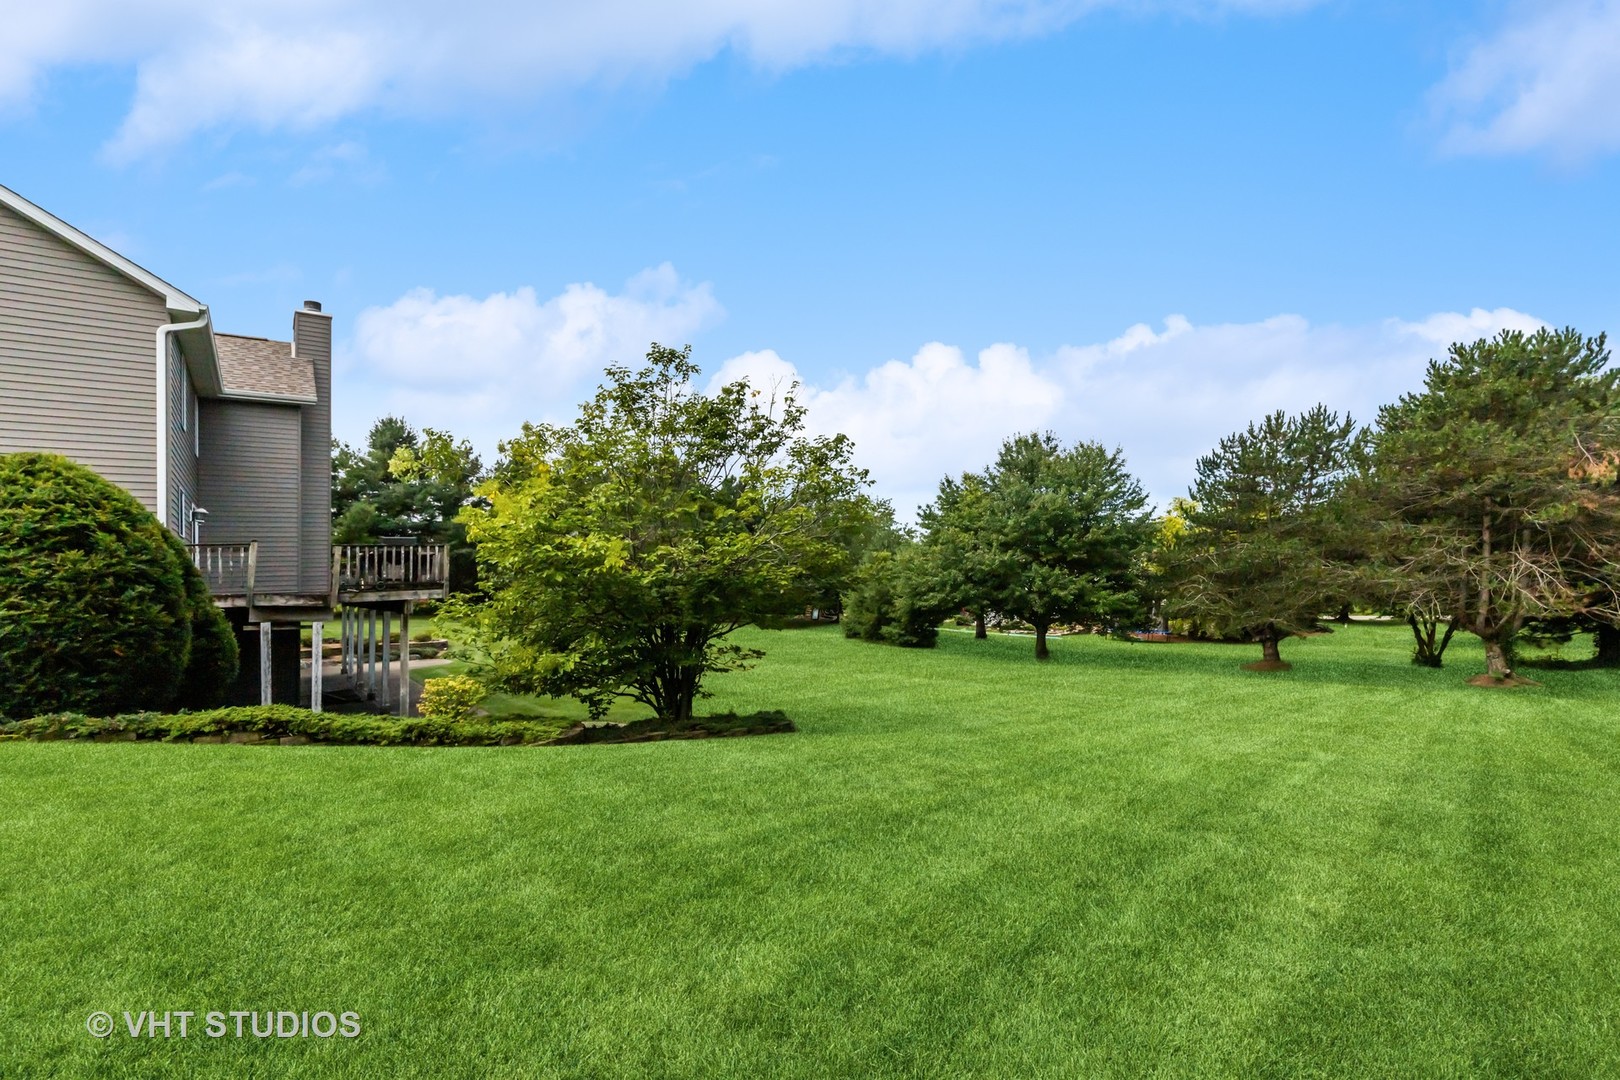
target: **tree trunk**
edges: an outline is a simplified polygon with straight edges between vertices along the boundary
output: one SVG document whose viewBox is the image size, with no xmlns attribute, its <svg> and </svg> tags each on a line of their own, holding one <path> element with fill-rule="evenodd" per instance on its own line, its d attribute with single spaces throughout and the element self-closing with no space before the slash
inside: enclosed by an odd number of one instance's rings
<svg viewBox="0 0 1620 1080">
<path fill-rule="evenodd" d="M 984 612 L 982 610 L 975 612 L 975 618 L 974 639 L 983 640 L 987 638 L 987 631 Z"/>
<path fill-rule="evenodd" d="M 1595 629 L 1595 642 L 1596 646 L 1595 659 L 1596 666 L 1607 668 L 1620 667 L 1620 627 L 1600 622 Z"/>
<path fill-rule="evenodd" d="M 1264 662 L 1277 663 L 1281 662 L 1278 636 L 1274 628 L 1268 627 L 1263 633 L 1261 640 Z"/>
<path fill-rule="evenodd" d="M 1351 613 L 1352 607 L 1350 603 L 1346 602 L 1342 605 L 1336 617 L 1336 621 L 1342 625 L 1348 625 L 1351 621 Z"/>
<path fill-rule="evenodd" d="M 1512 675 L 1503 643 L 1494 637 L 1484 639 L 1488 675 L 1495 678 L 1506 678 Z"/>
<path fill-rule="evenodd" d="M 1438 669 L 1443 666 L 1443 655 L 1456 630 L 1456 619 L 1448 621 L 1443 637 L 1438 636 L 1439 620 L 1426 618 L 1421 620 L 1414 614 L 1409 614 L 1408 622 L 1413 632 L 1416 644 L 1412 660 L 1414 664 Z"/>
<path fill-rule="evenodd" d="M 1036 648 L 1035 653 L 1037 660 L 1048 660 L 1050 655 L 1047 643 L 1047 637 L 1048 625 L 1044 623 L 1034 623 L 1035 631 Z"/>
</svg>

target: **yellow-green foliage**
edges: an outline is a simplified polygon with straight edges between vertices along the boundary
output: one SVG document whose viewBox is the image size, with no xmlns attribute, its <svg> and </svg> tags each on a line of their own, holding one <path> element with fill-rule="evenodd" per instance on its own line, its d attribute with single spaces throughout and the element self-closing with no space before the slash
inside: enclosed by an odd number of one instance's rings
<svg viewBox="0 0 1620 1080">
<path fill-rule="evenodd" d="M 483 685 L 473 678 L 464 674 L 428 679 L 424 684 L 419 704 L 419 710 L 424 717 L 457 722 L 463 722 L 473 718 L 479 704 L 485 697 L 487 692 Z"/>
</svg>

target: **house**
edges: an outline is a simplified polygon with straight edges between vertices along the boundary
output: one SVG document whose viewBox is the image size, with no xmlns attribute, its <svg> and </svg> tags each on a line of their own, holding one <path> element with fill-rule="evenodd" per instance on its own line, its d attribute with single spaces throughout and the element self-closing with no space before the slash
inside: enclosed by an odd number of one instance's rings
<svg viewBox="0 0 1620 1080">
<path fill-rule="evenodd" d="M 308 691 L 300 672 L 300 630 L 309 625 L 318 644 L 324 623 L 340 618 L 342 670 L 374 693 L 389 683 L 376 677 L 376 661 L 389 662 L 386 628 L 396 613 L 405 626 L 414 601 L 445 595 L 446 566 L 443 546 L 331 546 L 331 316 L 312 300 L 293 313 L 290 342 L 219 333 L 207 306 L 7 188 L 0 186 L 0 453 L 42 449 L 71 457 L 127 490 L 190 546 L 194 559 L 237 630 L 243 659 L 237 700 L 322 703 L 321 664 L 311 665 Z"/>
</svg>

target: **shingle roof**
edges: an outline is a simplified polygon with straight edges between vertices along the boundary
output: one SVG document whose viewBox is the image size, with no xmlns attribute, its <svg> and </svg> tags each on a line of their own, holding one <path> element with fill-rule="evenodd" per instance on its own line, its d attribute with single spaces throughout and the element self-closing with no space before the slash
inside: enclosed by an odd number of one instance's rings
<svg viewBox="0 0 1620 1080">
<path fill-rule="evenodd" d="M 309 361 L 292 356 L 291 343 L 216 333 L 217 351 L 225 396 L 237 394 L 315 401 L 317 397 L 313 364 Z"/>
</svg>

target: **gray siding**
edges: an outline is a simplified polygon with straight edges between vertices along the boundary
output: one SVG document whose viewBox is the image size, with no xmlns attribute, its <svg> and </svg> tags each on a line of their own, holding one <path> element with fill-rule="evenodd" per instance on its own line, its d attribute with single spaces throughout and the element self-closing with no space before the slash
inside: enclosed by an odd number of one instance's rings
<svg viewBox="0 0 1620 1080">
<path fill-rule="evenodd" d="M 300 591 L 301 411 L 297 406 L 205 399 L 201 404 L 201 436 L 202 448 L 199 503 L 210 512 L 202 534 L 205 544 L 258 543 L 256 591 L 294 593 Z"/>
<path fill-rule="evenodd" d="M 331 317 L 301 310 L 294 314 L 294 355 L 313 362 L 318 402 L 301 408 L 301 437 L 302 467 L 301 475 L 302 591 L 316 593 L 327 592 L 330 586 L 332 553 L 331 538 Z"/>
<path fill-rule="evenodd" d="M 169 321 L 164 300 L 8 210 L 0 206 L 0 453 L 28 450 L 55 451 L 86 465 L 130 492 L 156 514 L 164 511 L 157 504 L 155 330 Z"/>
<path fill-rule="evenodd" d="M 168 416 L 169 446 L 168 525 L 190 542 L 192 537 L 186 506 L 207 505 L 201 503 L 198 494 L 197 441 L 197 400 L 189 380 L 183 374 L 185 362 L 175 338 L 171 334 L 168 339 L 169 410 Z"/>
</svg>

